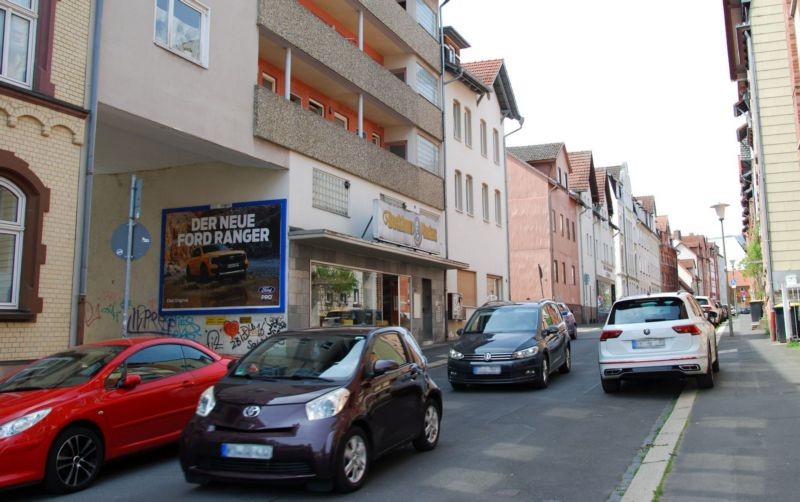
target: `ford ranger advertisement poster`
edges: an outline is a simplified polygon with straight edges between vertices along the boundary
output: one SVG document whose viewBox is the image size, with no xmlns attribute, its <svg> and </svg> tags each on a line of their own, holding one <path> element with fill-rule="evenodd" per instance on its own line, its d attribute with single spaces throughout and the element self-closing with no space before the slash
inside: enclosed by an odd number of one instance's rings
<svg viewBox="0 0 800 502">
<path fill-rule="evenodd" d="M 284 312 L 285 232 L 285 200 L 270 200 L 184 208 L 164 209 L 162 216 L 162 257 L 160 291 L 160 307 L 163 314 L 204 314 L 213 313 Z"/>
</svg>

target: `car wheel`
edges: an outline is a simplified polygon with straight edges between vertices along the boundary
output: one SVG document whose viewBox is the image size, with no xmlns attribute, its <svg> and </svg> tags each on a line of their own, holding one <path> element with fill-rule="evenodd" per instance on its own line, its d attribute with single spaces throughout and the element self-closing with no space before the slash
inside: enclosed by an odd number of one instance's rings
<svg viewBox="0 0 800 502">
<path fill-rule="evenodd" d="M 577 328 L 576 328 L 570 333 L 570 337 L 572 340 L 576 340 L 577 338 Z"/>
<path fill-rule="evenodd" d="M 201 282 L 206 283 L 210 281 L 210 277 L 208 269 L 205 265 L 202 265 L 201 268 L 200 272 L 200 276 Z"/>
<path fill-rule="evenodd" d="M 713 364 L 711 362 L 711 352 L 710 347 L 707 352 L 708 362 L 707 366 L 707 370 L 705 374 L 697 376 L 696 379 L 698 388 L 705 389 L 713 388 L 714 386 Z"/>
<path fill-rule="evenodd" d="M 441 416 L 436 402 L 432 400 L 428 400 L 425 404 L 425 411 L 423 419 L 422 433 L 413 442 L 413 446 L 419 451 L 429 451 L 435 448 L 438 443 L 440 431 Z"/>
<path fill-rule="evenodd" d="M 343 493 L 351 492 L 360 488 L 365 482 L 369 467 L 370 455 L 366 436 L 363 430 L 358 427 L 352 427 L 344 437 L 339 449 L 337 467 L 334 488 L 336 492 Z"/>
<path fill-rule="evenodd" d="M 719 372 L 720 368 L 720 365 L 718 351 L 718 347 L 715 347 L 715 361 L 713 362 L 712 369 L 714 373 Z"/>
<path fill-rule="evenodd" d="M 44 483 L 48 492 L 61 494 L 79 491 L 89 486 L 97 476 L 104 458 L 104 447 L 101 439 L 93 430 L 83 427 L 75 426 L 64 430 L 57 436 L 52 445 L 47 459 Z"/>
<path fill-rule="evenodd" d="M 559 372 L 562 374 L 568 374 L 571 370 L 571 348 L 568 344 L 565 349 L 565 360 L 563 364 L 559 368 Z"/>
<path fill-rule="evenodd" d="M 547 355 L 544 355 L 541 362 L 538 377 L 535 386 L 540 389 L 543 389 L 547 387 L 549 382 L 549 371 L 550 373 L 549 361 Z"/>
<path fill-rule="evenodd" d="M 451 388 L 455 391 L 462 391 L 467 389 L 467 385 L 462 383 L 458 383 L 450 382 Z"/>
<path fill-rule="evenodd" d="M 618 379 L 601 379 L 601 383 L 604 393 L 615 393 L 619 391 L 621 387 L 621 381 Z"/>
</svg>

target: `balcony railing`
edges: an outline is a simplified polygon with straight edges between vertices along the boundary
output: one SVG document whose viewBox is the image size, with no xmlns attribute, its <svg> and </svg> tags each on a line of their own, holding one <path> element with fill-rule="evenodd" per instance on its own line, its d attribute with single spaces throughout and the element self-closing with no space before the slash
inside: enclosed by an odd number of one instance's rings
<svg viewBox="0 0 800 502">
<path fill-rule="evenodd" d="M 439 177 L 356 135 L 260 86 L 256 86 L 254 109 L 254 135 L 258 137 L 313 158 L 381 186 L 438 209 L 444 209 L 444 181 Z"/>
</svg>

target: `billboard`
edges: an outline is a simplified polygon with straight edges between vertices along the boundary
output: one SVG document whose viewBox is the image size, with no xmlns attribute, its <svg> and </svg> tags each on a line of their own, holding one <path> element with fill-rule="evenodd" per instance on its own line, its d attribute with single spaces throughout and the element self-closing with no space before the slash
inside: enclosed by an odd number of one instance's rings
<svg viewBox="0 0 800 502">
<path fill-rule="evenodd" d="M 161 268 L 159 306 L 161 314 L 225 314 L 267 312 L 285 312 L 285 280 L 286 199 L 235 203 L 222 205 L 164 209 L 162 213 Z"/>
</svg>

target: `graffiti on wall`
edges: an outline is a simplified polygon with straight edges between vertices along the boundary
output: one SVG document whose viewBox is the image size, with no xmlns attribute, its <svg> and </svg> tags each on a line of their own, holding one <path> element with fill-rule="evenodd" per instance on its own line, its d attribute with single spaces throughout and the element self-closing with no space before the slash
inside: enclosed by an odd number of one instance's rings
<svg viewBox="0 0 800 502">
<path fill-rule="evenodd" d="M 284 315 L 222 316 L 183 315 L 160 315 L 155 304 L 155 298 L 148 303 L 129 306 L 127 329 L 129 336 L 142 336 L 147 335 L 168 336 L 193 340 L 223 354 L 243 354 L 262 341 L 276 333 L 288 329 Z M 124 303 L 112 295 L 104 295 L 101 301 L 87 302 L 84 322 L 87 332 L 94 332 L 100 334 L 108 333 L 108 328 L 112 325 L 121 328 Z"/>
</svg>

